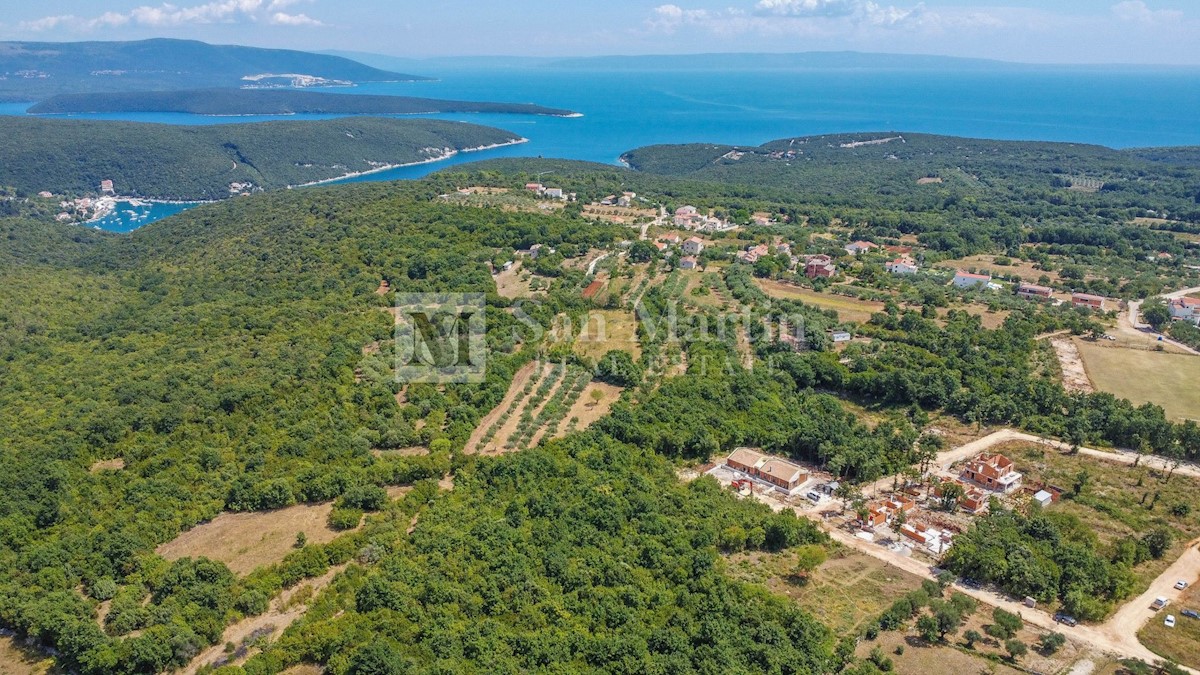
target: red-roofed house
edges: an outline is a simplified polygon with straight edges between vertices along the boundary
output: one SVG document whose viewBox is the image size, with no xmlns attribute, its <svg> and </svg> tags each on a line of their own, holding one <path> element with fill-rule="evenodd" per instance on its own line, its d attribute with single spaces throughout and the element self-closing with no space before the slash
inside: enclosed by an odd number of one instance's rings
<svg viewBox="0 0 1200 675">
<path fill-rule="evenodd" d="M 1200 299 L 1185 297 L 1173 299 L 1169 302 L 1168 307 L 1172 319 L 1187 321 L 1194 323 L 1200 323 Z"/>
<path fill-rule="evenodd" d="M 884 266 L 888 272 L 893 274 L 906 275 L 915 274 L 919 269 L 917 263 L 911 258 L 906 255 L 902 256 L 889 262 Z"/>
<path fill-rule="evenodd" d="M 1017 295 L 1025 298 L 1042 299 L 1048 299 L 1052 298 L 1053 290 L 1048 287 L 1027 283 L 1020 283 L 1017 289 Z"/>
<path fill-rule="evenodd" d="M 683 242 L 682 247 L 683 251 L 689 255 L 698 255 L 703 251 L 704 245 L 704 241 L 697 237 L 691 237 Z"/>
<path fill-rule="evenodd" d="M 861 240 L 850 243 L 844 247 L 846 251 L 852 255 L 857 255 L 864 252 L 868 252 L 879 247 L 878 245 L 871 242 Z"/>
<path fill-rule="evenodd" d="M 738 447 L 726 459 L 726 465 L 730 468 L 750 476 L 770 483 L 780 489 L 789 492 L 804 483 L 808 478 L 808 474 L 802 467 L 785 459 L 767 455 L 753 448 Z"/>
<path fill-rule="evenodd" d="M 1072 305 L 1075 307 L 1081 307 L 1099 311 L 1104 310 L 1104 298 L 1101 296 L 1083 293 L 1072 293 Z"/>
</svg>

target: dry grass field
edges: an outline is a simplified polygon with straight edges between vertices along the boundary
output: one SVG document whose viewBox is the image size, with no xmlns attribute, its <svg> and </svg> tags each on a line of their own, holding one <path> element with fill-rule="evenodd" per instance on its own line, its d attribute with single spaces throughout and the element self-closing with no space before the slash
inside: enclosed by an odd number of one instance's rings
<svg viewBox="0 0 1200 675">
<path fill-rule="evenodd" d="M 948 269 L 962 269 L 975 268 L 980 270 L 987 269 L 993 276 L 1002 275 L 1016 275 L 1025 281 L 1036 283 L 1043 275 L 1048 276 L 1052 283 L 1057 283 L 1061 279 L 1056 271 L 1047 271 L 1036 268 L 1033 263 L 1013 258 L 1009 258 L 1011 265 L 995 265 L 996 256 L 990 255 L 976 255 L 960 259 L 947 261 L 937 264 L 938 267 Z"/>
<path fill-rule="evenodd" d="M 1151 402 L 1163 407 L 1168 417 L 1177 421 L 1200 418 L 1200 356 L 1112 347 L 1083 340 L 1076 340 L 1088 377 L 1097 390 L 1108 392 L 1138 404 Z"/>
<path fill-rule="evenodd" d="M 833 309 L 842 321 L 866 322 L 872 314 L 882 311 L 885 305 L 881 302 L 869 301 L 819 292 L 785 283 L 772 280 L 755 279 L 763 291 L 772 297 L 798 300 L 823 309 Z"/>
<path fill-rule="evenodd" d="M 595 381 L 589 383 L 584 389 L 581 395 L 576 399 L 567 415 L 556 431 L 553 437 L 562 437 L 570 430 L 580 430 L 585 429 L 608 413 L 612 406 L 619 398 L 623 389 L 614 385 Z M 598 400 L 593 398 L 593 391 L 601 391 L 604 397 Z"/>
<path fill-rule="evenodd" d="M 56 675 L 63 672 L 54 666 L 52 658 L 35 650 L 26 648 L 10 636 L 0 636 L 0 675 Z"/>
<path fill-rule="evenodd" d="M 624 350 L 630 352 L 635 359 L 640 358 L 641 351 L 637 336 L 637 318 L 633 312 L 619 310 L 599 310 L 589 313 L 590 319 L 587 325 L 579 328 L 579 333 L 573 348 L 581 355 L 597 360 L 610 350 Z"/>
<path fill-rule="evenodd" d="M 1200 620 L 1183 616 L 1180 612 L 1187 607 L 1200 612 L 1200 584 L 1196 584 L 1184 592 L 1178 603 L 1173 603 L 1153 617 L 1138 634 L 1139 639 L 1145 646 L 1163 657 L 1192 668 L 1200 668 Z M 1173 614 L 1176 619 L 1176 626 L 1170 629 L 1163 624 L 1166 614 Z"/>
</svg>

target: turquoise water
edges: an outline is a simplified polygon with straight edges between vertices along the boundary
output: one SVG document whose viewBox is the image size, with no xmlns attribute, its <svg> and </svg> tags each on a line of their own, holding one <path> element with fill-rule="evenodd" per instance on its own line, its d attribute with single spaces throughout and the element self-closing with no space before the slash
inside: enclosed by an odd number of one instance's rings
<svg viewBox="0 0 1200 675">
<path fill-rule="evenodd" d="M 579 111 L 583 118 L 555 118 L 519 115 L 459 114 L 430 116 L 507 128 L 531 140 L 523 145 L 461 155 L 443 162 L 402 168 L 352 179 L 356 181 L 413 179 L 453 164 L 504 156 L 542 156 L 615 163 L 623 151 L 654 143 L 710 142 L 756 144 L 781 137 L 840 132 L 892 130 L 1017 140 L 1053 140 L 1127 147 L 1162 145 L 1200 145 L 1200 69 L 1100 71 L 1095 69 L 1029 69 L 966 71 L 630 72 L 595 72 L 529 68 L 498 70 L 461 70 L 424 73 L 442 78 L 435 82 L 369 84 L 354 88 L 329 89 L 335 93 L 366 93 L 534 103 Z M 183 124 L 211 124 L 283 119 L 324 119 L 323 115 L 216 117 L 157 114 L 81 115 L 75 117 Z M 180 205 L 153 205 L 148 216 L 130 221 L 117 214 L 102 228 L 126 231 L 178 211 Z M 23 114 L 24 105 L 0 105 L 0 114 Z"/>
</svg>

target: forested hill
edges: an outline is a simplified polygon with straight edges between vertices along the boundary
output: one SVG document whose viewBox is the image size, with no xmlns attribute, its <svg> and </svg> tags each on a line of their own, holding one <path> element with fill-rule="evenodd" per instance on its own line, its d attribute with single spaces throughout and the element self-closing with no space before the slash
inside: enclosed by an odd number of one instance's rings
<svg viewBox="0 0 1200 675">
<path fill-rule="evenodd" d="M 298 51 L 227 45 L 213 45 L 192 40 L 152 39 L 132 42 L 0 42 L 0 96 L 0 100 L 31 101 L 62 93 L 196 88 L 224 86 L 290 84 L 297 75 L 344 83 L 421 80 L 426 78 L 376 69 L 346 58 Z M 277 77 L 248 80 L 266 75 Z"/>
<path fill-rule="evenodd" d="M 290 121 L 204 126 L 181 126 L 120 122 L 0 117 L 0 184 L 31 192 L 82 194 L 97 192 L 101 180 L 113 180 L 117 195 L 176 200 L 209 200 L 229 197 L 232 189 L 244 192 L 298 185 L 392 165 L 432 160 L 458 151 L 520 141 L 519 135 L 495 128 L 442 120 L 356 117 L 332 120 L 295 122 Z"/>
<path fill-rule="evenodd" d="M 428 113 L 511 113 L 558 116 L 572 115 L 572 111 L 524 103 L 477 102 L 380 95 L 353 95 L 277 89 L 228 89 L 72 94 L 63 94 L 41 101 L 27 111 L 36 114 L 156 112 L 188 113 L 206 115 L 295 114 L 405 114 Z"/>
<path fill-rule="evenodd" d="M 1168 211 L 1174 219 L 1200 222 L 1200 172 L 1195 165 L 1195 150 L 1184 148 L 1118 150 L 1092 145 L 1028 141 L 1001 141 L 893 132 L 858 133 L 781 139 L 752 148 L 715 144 L 654 145 L 632 150 L 621 157 L 629 166 L 642 172 L 725 183 L 794 190 L 837 205 L 927 208 L 933 199 L 970 200 L 1009 212 L 1030 215 L 1029 205 L 1082 202 L 1091 209 L 1140 207 L 1146 211 Z"/>
</svg>

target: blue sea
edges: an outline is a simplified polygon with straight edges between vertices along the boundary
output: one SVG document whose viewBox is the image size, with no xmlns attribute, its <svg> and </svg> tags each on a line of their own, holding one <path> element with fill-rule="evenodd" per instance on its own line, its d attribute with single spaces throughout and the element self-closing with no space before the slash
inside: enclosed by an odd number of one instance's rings
<svg viewBox="0 0 1200 675">
<path fill-rule="evenodd" d="M 389 94 L 454 99 L 525 102 L 578 111 L 584 117 L 570 118 L 491 114 L 457 114 L 428 116 L 506 128 L 531 140 L 522 145 L 460 155 L 446 161 L 391 170 L 352 179 L 356 181 L 413 179 L 454 164 L 498 157 L 533 156 L 586 160 L 615 164 L 623 152 L 647 144 L 697 142 L 757 144 L 781 137 L 842 132 L 891 130 L 1002 139 L 1065 141 L 1123 147 L 1200 144 L 1200 69 L 1123 69 L 1109 72 L 1093 68 L 918 71 L 893 70 L 723 71 L 594 71 L 541 68 L 502 69 L 422 72 L 441 79 L 432 82 L 382 83 L 328 90 L 335 93 Z M 280 119 L 318 119 L 332 117 L 315 115 L 216 117 L 176 114 L 73 115 L 74 117 L 180 124 L 214 124 Z M 156 204 L 139 210 L 124 208 L 98 224 L 105 229 L 125 232 L 183 209 L 181 205 Z M 24 114 L 26 104 L 0 104 L 0 114 Z"/>
</svg>

